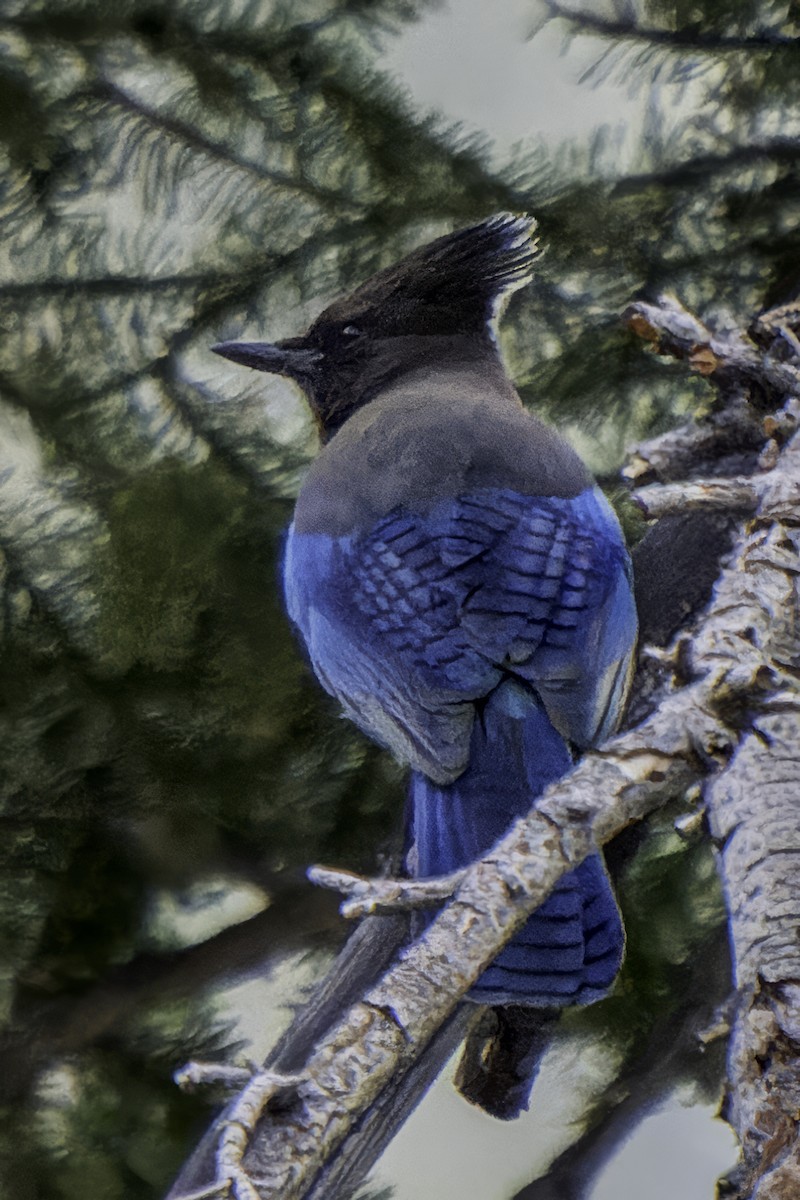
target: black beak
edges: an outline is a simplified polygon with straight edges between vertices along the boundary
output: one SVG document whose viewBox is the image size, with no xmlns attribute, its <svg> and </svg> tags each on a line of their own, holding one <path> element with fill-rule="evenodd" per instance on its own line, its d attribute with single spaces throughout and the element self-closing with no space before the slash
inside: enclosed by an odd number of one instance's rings
<svg viewBox="0 0 800 1200">
<path fill-rule="evenodd" d="M 294 339 L 283 343 L 271 344 L 257 342 L 253 343 L 229 341 L 217 344 L 211 347 L 213 352 L 244 366 L 270 373 L 288 376 L 295 379 L 306 377 L 321 358 L 321 352 L 302 343 L 302 339 Z"/>
</svg>

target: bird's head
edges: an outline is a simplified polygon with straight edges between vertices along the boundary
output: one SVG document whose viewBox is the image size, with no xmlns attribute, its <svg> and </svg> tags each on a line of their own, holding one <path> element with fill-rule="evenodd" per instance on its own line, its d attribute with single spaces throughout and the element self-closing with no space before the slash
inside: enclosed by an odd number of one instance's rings
<svg viewBox="0 0 800 1200">
<path fill-rule="evenodd" d="M 396 264 L 377 273 L 348 296 L 330 304 L 303 335 L 274 344 L 225 342 L 212 347 L 215 352 L 242 365 L 291 378 L 305 391 L 325 440 L 331 436 L 357 408 L 368 402 L 382 386 L 406 372 L 424 365 L 496 354 L 493 327 L 506 296 L 529 281 L 538 255 L 534 219 L 501 212 L 474 226 L 454 232 L 418 248 Z"/>
</svg>

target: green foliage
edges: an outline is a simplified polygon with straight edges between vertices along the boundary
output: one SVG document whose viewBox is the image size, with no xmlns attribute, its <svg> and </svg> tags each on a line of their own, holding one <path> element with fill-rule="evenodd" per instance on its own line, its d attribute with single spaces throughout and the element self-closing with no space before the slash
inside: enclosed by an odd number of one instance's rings
<svg viewBox="0 0 800 1200">
<path fill-rule="evenodd" d="M 198 629 L 203 620 L 214 613 L 237 588 L 232 575 L 243 558 L 240 529 L 243 524 L 246 492 L 244 484 L 213 464 L 189 470 L 167 466 L 139 475 L 112 497 L 108 513 L 109 533 L 107 579 L 99 621 L 121 670 L 137 664 L 166 672 L 179 670 L 195 652 L 204 659 L 208 650 Z"/>
<path fill-rule="evenodd" d="M 158 1196 L 194 1134 L 199 1105 L 176 1092 L 169 1071 L 199 1048 L 223 1052 L 235 1038 L 212 994 L 228 977 L 198 983 L 191 1001 L 162 994 L 157 982 L 172 960 L 151 954 L 154 897 L 220 878 L 263 888 L 276 902 L 308 861 L 326 859 L 368 869 L 399 841 L 402 773 L 340 719 L 303 664 L 282 611 L 278 575 L 282 532 L 315 438 L 301 403 L 283 383 L 235 372 L 207 352 L 212 342 L 231 336 L 279 338 L 300 330 L 331 298 L 428 237 L 502 208 L 536 212 L 547 253 L 535 286 L 514 298 L 503 327 L 504 348 L 525 398 L 571 432 L 598 469 L 611 472 L 630 438 L 655 431 L 708 401 L 704 382 L 688 385 L 619 328 L 619 312 L 640 289 L 672 289 L 703 310 L 729 305 L 738 317 L 793 294 L 799 268 L 797 27 L 787 5 L 646 2 L 636 18 L 613 22 L 574 9 L 562 29 L 596 36 L 599 62 L 585 83 L 616 73 L 647 115 L 632 171 L 619 176 L 607 133 L 558 151 L 530 144 L 506 171 L 494 168 L 482 140 L 415 114 L 397 86 L 379 73 L 381 41 L 432 6 L 416 0 L 5 0 L 0 17 L 0 545 L 0 732 L 3 748 L 0 788 L 0 1015 L 5 1023 L 2 1158 L 14 1198 Z M 629 961 L 619 995 L 579 1019 L 639 1033 L 671 1005 L 693 955 L 719 916 L 707 855 L 661 832 L 652 837 L 627 878 Z M 114 988 L 121 969 L 157 981 L 125 1007 Z"/>
</svg>

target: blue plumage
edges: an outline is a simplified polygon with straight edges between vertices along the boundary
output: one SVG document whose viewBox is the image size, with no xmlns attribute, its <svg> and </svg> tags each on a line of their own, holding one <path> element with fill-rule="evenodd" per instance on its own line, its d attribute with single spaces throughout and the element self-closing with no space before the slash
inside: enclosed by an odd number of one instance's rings
<svg viewBox="0 0 800 1200">
<path fill-rule="evenodd" d="M 573 750 L 600 741 L 614 726 L 627 685 L 635 620 L 627 559 L 616 518 L 594 487 L 571 499 L 541 498 L 492 487 L 440 502 L 423 515 L 397 509 L 363 533 L 339 536 L 290 532 L 285 571 L 287 607 L 307 645 L 318 676 L 359 726 L 413 767 L 410 792 L 414 838 L 413 864 L 419 876 L 445 874 L 486 852 L 544 788 L 571 768 Z M 619 967 L 623 941 L 621 924 L 601 859 L 595 856 L 566 879 L 482 978 L 472 995 L 484 1000 L 553 1006 L 594 1001 L 609 988 Z"/>
<path fill-rule="evenodd" d="M 574 451 L 553 431 L 524 409 L 502 366 L 493 326 L 502 298 L 529 279 L 536 256 L 530 219 L 501 214 L 421 248 L 325 310 L 304 335 L 275 345 L 225 343 L 216 350 L 245 365 L 289 376 L 304 388 L 324 442 L 299 495 L 285 560 L 285 600 L 321 682 L 359 727 L 411 766 L 410 804 L 413 841 L 408 864 L 422 876 L 447 872 L 482 855 L 552 782 L 569 770 L 574 754 L 605 739 L 621 717 L 637 632 L 628 558 L 616 518 Z M 623 949 L 623 930 L 601 856 L 595 855 L 567 877 L 479 980 L 472 994 L 478 1000 L 549 1008 L 595 1000 L 612 984 Z"/>
</svg>

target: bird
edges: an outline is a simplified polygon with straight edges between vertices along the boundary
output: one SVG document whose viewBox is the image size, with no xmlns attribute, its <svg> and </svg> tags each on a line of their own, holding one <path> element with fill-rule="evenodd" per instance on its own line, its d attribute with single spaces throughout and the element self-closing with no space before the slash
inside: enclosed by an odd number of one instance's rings
<svg viewBox="0 0 800 1200">
<path fill-rule="evenodd" d="M 606 739 L 619 724 L 630 685 L 637 635 L 630 560 L 617 517 L 579 456 L 559 433 L 524 406 L 504 366 L 496 327 L 511 293 L 531 282 L 539 255 L 534 218 L 503 212 L 424 244 L 324 309 L 304 334 L 275 343 L 226 341 L 212 348 L 230 361 L 293 380 L 309 400 L 322 445 L 302 484 L 286 541 L 283 576 L 286 606 L 319 681 L 356 725 L 410 768 L 408 869 L 419 878 L 445 875 L 481 857 L 585 751 Z M 624 953 L 624 929 L 603 857 L 596 851 L 566 876 L 474 984 L 469 1001 L 545 1016 L 602 999 L 613 985 Z"/>
</svg>

